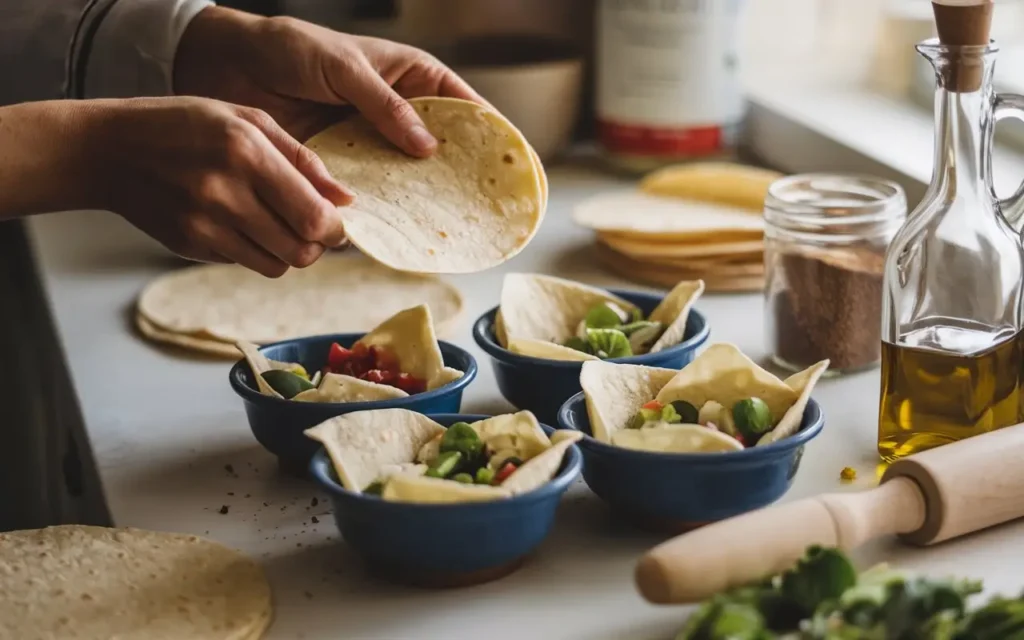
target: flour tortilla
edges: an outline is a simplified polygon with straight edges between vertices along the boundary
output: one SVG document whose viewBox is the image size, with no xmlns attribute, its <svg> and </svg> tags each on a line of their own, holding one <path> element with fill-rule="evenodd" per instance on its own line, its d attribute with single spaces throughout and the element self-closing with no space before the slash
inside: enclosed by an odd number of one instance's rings
<svg viewBox="0 0 1024 640">
<path fill-rule="evenodd" d="M 610 302 L 627 311 L 636 310 L 635 305 L 605 290 L 569 280 L 540 274 L 510 273 L 505 276 L 502 284 L 500 307 L 506 340 L 523 339 L 541 340 L 558 344 L 574 335 L 578 325 L 592 307 L 602 302 Z"/>
<path fill-rule="evenodd" d="M 773 443 L 790 436 L 798 432 L 803 419 L 803 415 L 812 390 L 820 378 L 828 368 L 830 361 L 824 360 L 810 367 L 787 378 L 784 383 L 799 394 L 796 402 L 786 410 L 786 412 L 774 429 L 759 439 L 755 446 L 763 446 Z"/>
<path fill-rule="evenodd" d="M 651 354 L 680 343 L 684 339 L 690 309 L 706 288 L 702 280 L 680 282 L 669 292 L 652 312 L 647 319 L 652 322 L 661 322 L 666 328 L 662 334 L 649 350 Z"/>
<path fill-rule="evenodd" d="M 682 280 L 701 279 L 705 284 L 705 292 L 761 292 L 765 285 L 764 275 L 752 276 L 731 276 L 718 274 L 715 270 L 701 271 L 687 269 L 683 270 L 656 265 L 650 265 L 634 260 L 623 259 L 622 255 L 614 252 L 598 243 L 596 247 L 596 258 L 607 270 L 631 281 L 659 287 L 672 287 Z"/>
<path fill-rule="evenodd" d="M 470 424 L 481 440 L 493 451 L 507 452 L 502 457 L 502 461 L 511 455 L 524 460 L 529 460 L 551 448 L 552 443 L 541 427 L 533 412 L 521 411 L 516 413 L 495 416 Z"/>
<path fill-rule="evenodd" d="M 725 204 L 759 213 L 763 210 L 764 202 L 771 184 L 784 176 L 780 173 L 766 169 L 730 163 L 716 162 L 704 162 L 669 166 L 648 174 L 640 181 L 639 190 L 644 193 L 667 197 Z"/>
<path fill-rule="evenodd" d="M 524 338 L 514 338 L 508 341 L 507 347 L 510 351 L 526 356 L 550 360 L 565 361 L 577 361 L 600 360 L 596 356 L 551 342 L 540 340 Z"/>
<path fill-rule="evenodd" d="M 712 237 L 716 234 L 748 234 L 756 238 L 763 234 L 764 220 L 762 215 L 743 209 L 717 204 L 652 195 L 633 191 L 619 191 L 594 195 L 580 202 L 573 211 L 572 217 L 576 224 L 595 231 L 634 235 L 639 234 L 655 236 L 661 239 L 681 240 Z"/>
<path fill-rule="evenodd" d="M 669 258 L 673 259 L 729 257 L 758 255 L 763 257 L 764 243 L 762 239 L 714 241 L 674 242 L 652 242 L 638 239 L 602 234 L 599 241 L 616 251 L 641 260 L 653 258 Z"/>
<path fill-rule="evenodd" d="M 237 350 L 241 353 L 248 364 L 252 375 L 255 380 L 260 393 L 283 399 L 283 396 L 271 387 L 264 379 L 262 374 L 272 369 L 270 362 L 259 350 L 258 346 L 244 341 L 240 341 L 235 344 Z"/>
<path fill-rule="evenodd" d="M 271 591 L 262 569 L 255 562 L 219 544 L 196 536 L 138 530 L 69 525 L 0 534 L 0 624 L 0 638 L 43 640 L 72 637 L 78 640 L 256 640 L 262 637 L 272 618 Z"/>
<path fill-rule="evenodd" d="M 155 326 L 141 314 L 135 313 L 135 326 L 142 336 L 154 342 L 172 346 L 188 351 L 202 353 L 217 357 L 235 360 L 238 356 L 238 351 L 234 344 L 217 340 L 205 339 L 185 334 L 179 334 L 166 331 Z"/>
<path fill-rule="evenodd" d="M 518 254 L 535 235 L 543 219 L 546 198 L 541 175 L 542 170 L 524 137 L 508 120 L 486 107 L 468 101 L 449 98 L 416 98 L 409 102 L 440 144 L 431 158 L 415 159 L 389 143 L 364 117 L 356 117 L 337 124 L 311 138 L 305 145 L 321 158 L 331 174 L 357 195 L 354 204 L 339 209 L 347 236 L 363 253 L 396 270 L 425 273 L 470 273 L 494 267 Z"/>
<path fill-rule="evenodd" d="M 333 418 L 305 431 L 306 436 L 323 444 L 343 487 L 359 494 L 380 476 L 381 470 L 387 466 L 412 462 L 423 445 L 445 431 L 443 427 L 424 415 L 403 409 L 380 409 L 354 412 Z"/>
<path fill-rule="evenodd" d="M 766 403 L 772 414 L 773 423 L 777 422 L 796 401 L 799 394 L 781 380 L 759 366 L 732 344 L 720 343 L 709 347 L 681 370 L 656 396 L 658 402 L 665 404 L 680 400 L 688 402 L 698 409 L 711 399 L 728 408 L 732 407 L 737 401 L 752 397 L 758 397 Z"/>
<path fill-rule="evenodd" d="M 551 480 L 556 475 L 569 448 L 577 441 L 582 438 L 583 433 L 575 432 L 567 432 L 571 435 L 563 436 L 558 443 L 526 461 L 513 472 L 500 486 L 515 495 L 529 492 L 542 486 Z"/>
<path fill-rule="evenodd" d="M 625 429 L 615 432 L 612 437 L 612 445 L 635 450 L 663 453 L 712 453 L 743 450 L 743 446 L 738 440 L 716 430 L 693 424 L 667 424 L 656 427 L 639 429 Z"/>
<path fill-rule="evenodd" d="M 583 363 L 580 376 L 580 384 L 585 396 L 588 415 L 591 427 L 591 435 L 598 441 L 611 443 L 615 433 L 626 428 L 629 422 L 642 406 L 654 398 L 658 393 L 680 371 L 671 369 L 593 361 Z"/>
<path fill-rule="evenodd" d="M 387 501 L 429 504 L 445 504 L 489 501 L 511 497 L 512 492 L 501 486 L 465 484 L 449 480 L 409 474 L 397 474 L 391 476 L 384 485 L 381 497 Z"/>
<path fill-rule="evenodd" d="M 187 335 L 200 340 L 233 343 L 240 340 L 261 344 L 300 337 L 332 333 L 365 332 L 400 310 L 422 303 L 430 307 L 437 332 L 443 333 L 451 329 L 462 312 L 463 299 L 457 288 L 435 277 L 405 274 L 385 268 L 358 254 L 334 254 L 325 256 L 306 269 L 292 270 L 279 279 L 269 279 L 237 265 L 206 265 L 187 268 L 167 274 L 147 285 L 139 297 L 137 311 L 147 322 L 164 332 Z"/>
<path fill-rule="evenodd" d="M 393 386 L 380 384 L 341 374 L 328 373 L 324 375 L 318 388 L 302 393 L 316 392 L 317 402 L 365 402 L 408 397 L 408 393 Z M 294 399 L 299 399 L 297 395 Z"/>
<path fill-rule="evenodd" d="M 426 381 L 428 391 L 449 382 L 453 369 L 445 370 L 443 359 L 433 327 L 433 323 L 429 307 L 420 305 L 399 312 L 376 327 L 357 341 L 356 344 L 381 347 L 397 357 L 401 371 Z"/>
</svg>

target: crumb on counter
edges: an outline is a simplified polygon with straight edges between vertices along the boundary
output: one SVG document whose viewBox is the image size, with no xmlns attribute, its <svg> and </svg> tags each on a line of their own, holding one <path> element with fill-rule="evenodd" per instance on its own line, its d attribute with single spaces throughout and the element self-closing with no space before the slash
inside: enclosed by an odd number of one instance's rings
<svg viewBox="0 0 1024 640">
<path fill-rule="evenodd" d="M 841 480 L 846 481 L 852 481 L 856 479 L 857 473 L 855 469 L 851 467 L 845 467 L 840 471 L 840 476 Z"/>
</svg>

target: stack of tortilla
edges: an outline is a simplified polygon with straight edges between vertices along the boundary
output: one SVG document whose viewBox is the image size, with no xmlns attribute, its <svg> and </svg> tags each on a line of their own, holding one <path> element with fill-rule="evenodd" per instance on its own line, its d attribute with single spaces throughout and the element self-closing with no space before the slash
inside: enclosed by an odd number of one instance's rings
<svg viewBox="0 0 1024 640">
<path fill-rule="evenodd" d="M 332 333 L 366 332 L 401 310 L 420 304 L 428 306 L 438 334 L 443 335 L 452 329 L 463 309 L 463 298 L 455 287 L 434 276 L 406 274 L 384 267 L 357 253 L 327 254 L 311 267 L 290 271 L 280 279 L 269 279 L 236 265 L 204 265 L 172 272 L 150 283 L 139 296 L 135 315 L 136 325 L 142 335 L 154 341 L 194 351 L 232 359 L 240 357 L 235 345 L 238 341 L 262 344 L 299 337 Z"/>
<path fill-rule="evenodd" d="M 655 172 L 642 179 L 638 189 L 600 194 L 580 203 L 572 214 L 576 223 L 597 232 L 596 256 L 603 265 L 616 274 L 641 283 L 669 287 L 682 280 L 704 280 L 708 291 L 760 291 L 764 285 L 764 238 L 763 205 L 769 186 L 782 175 L 772 171 L 728 163 L 699 163 L 669 167 Z"/>
</svg>

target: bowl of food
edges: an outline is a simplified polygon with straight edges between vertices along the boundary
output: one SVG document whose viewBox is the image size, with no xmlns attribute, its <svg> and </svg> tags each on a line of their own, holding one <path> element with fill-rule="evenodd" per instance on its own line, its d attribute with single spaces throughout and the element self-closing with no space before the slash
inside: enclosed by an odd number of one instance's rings
<svg viewBox="0 0 1024 640">
<path fill-rule="evenodd" d="M 590 489 L 619 514 L 644 527 L 671 532 L 684 531 L 771 504 L 787 492 L 799 468 L 805 445 L 820 433 L 825 422 L 820 406 L 809 396 L 829 361 L 824 361 L 782 380 L 760 367 L 732 345 L 716 343 L 681 370 L 598 362 L 584 362 L 580 380 L 583 391 L 566 402 L 559 412 L 559 427 L 584 434 L 579 444 L 585 460 L 583 476 Z"/>
<path fill-rule="evenodd" d="M 497 579 L 515 571 L 549 534 L 562 495 L 579 475 L 583 458 L 575 444 L 582 435 L 572 432 L 561 432 L 540 424 L 530 412 L 493 416 L 462 414 L 420 414 L 400 408 L 356 412 L 334 418 L 307 431 L 309 438 L 323 444 L 310 463 L 311 474 L 328 494 L 341 537 L 375 573 L 396 582 L 429 587 L 467 586 Z"/>
<path fill-rule="evenodd" d="M 398 312 L 366 334 L 352 333 L 308 337 L 282 341 L 261 347 L 241 342 L 236 345 L 245 357 L 232 367 L 228 376 L 232 388 L 242 399 L 251 430 L 261 445 L 278 457 L 284 470 L 304 475 L 318 444 L 303 435 L 304 431 L 332 417 L 356 411 L 389 408 L 401 408 L 424 413 L 446 413 L 459 411 L 464 390 L 477 375 L 476 360 L 465 350 L 436 338 L 429 309 L 425 304 Z"/>
<path fill-rule="evenodd" d="M 600 360 L 677 369 L 692 361 L 698 348 L 707 340 L 710 331 L 704 316 L 691 307 L 705 289 L 702 281 L 681 281 L 666 295 L 634 291 L 610 291 L 568 280 L 543 275 L 514 273 L 506 276 L 502 286 L 500 304 L 474 321 L 473 330 L 474 341 L 489 355 L 500 393 L 516 408 L 534 412 L 541 421 L 554 423 L 562 403 L 580 390 L 580 372 L 583 362 Z"/>
</svg>

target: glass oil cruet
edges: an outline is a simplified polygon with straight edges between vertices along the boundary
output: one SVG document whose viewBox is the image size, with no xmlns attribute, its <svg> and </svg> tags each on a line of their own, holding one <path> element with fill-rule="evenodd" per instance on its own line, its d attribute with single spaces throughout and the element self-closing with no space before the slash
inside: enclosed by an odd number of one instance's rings
<svg viewBox="0 0 1024 640">
<path fill-rule="evenodd" d="M 1024 218 L 1024 187 L 1002 202 L 995 195 L 991 168 L 992 140 L 995 121 L 1008 116 L 1024 118 L 1024 97 L 993 92 L 992 79 L 997 48 L 989 39 L 993 0 L 932 0 L 939 38 L 922 43 L 916 48 L 934 67 L 937 80 L 935 103 L 935 151 L 932 181 L 923 199 L 894 238 L 886 254 L 882 309 L 882 369 L 878 437 L 878 453 L 887 461 L 1020 422 L 1022 370 L 1022 283 L 1024 252 L 1016 225 Z"/>
</svg>

